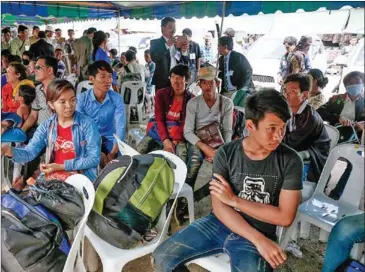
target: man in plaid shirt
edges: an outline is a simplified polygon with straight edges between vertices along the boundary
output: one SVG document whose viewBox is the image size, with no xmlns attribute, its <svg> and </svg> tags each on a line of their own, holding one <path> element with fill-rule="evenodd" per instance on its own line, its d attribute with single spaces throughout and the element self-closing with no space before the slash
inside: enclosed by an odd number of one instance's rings
<svg viewBox="0 0 365 272">
<path fill-rule="evenodd" d="M 207 32 L 204 37 L 204 45 L 200 46 L 202 59 L 202 64 L 207 62 L 210 64 L 216 63 L 216 53 L 215 53 L 211 42 L 213 37 L 212 36 L 211 32 Z"/>
</svg>

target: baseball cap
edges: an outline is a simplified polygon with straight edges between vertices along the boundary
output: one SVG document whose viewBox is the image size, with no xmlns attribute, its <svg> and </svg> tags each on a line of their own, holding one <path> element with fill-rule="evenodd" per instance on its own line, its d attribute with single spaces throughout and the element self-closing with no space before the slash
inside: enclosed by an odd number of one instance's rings
<svg viewBox="0 0 365 272">
<path fill-rule="evenodd" d="M 235 35 L 235 30 L 232 28 L 227 28 L 224 32 L 224 34 L 228 35 L 226 36 L 234 37 Z"/>
<path fill-rule="evenodd" d="M 46 26 L 45 31 L 55 32 L 54 31 L 54 30 L 52 26 Z"/>
<path fill-rule="evenodd" d="M 197 80 L 202 80 L 200 79 L 207 80 L 212 80 L 216 78 L 216 74 L 217 70 L 212 66 L 208 66 L 200 69 L 198 75 Z"/>
</svg>

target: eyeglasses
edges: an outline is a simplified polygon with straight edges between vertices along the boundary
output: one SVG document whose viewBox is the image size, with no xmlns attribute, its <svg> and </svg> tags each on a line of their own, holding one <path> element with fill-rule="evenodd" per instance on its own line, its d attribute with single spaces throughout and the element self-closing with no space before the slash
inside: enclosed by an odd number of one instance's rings
<svg viewBox="0 0 365 272">
<path fill-rule="evenodd" d="M 48 67 L 46 66 L 42 66 L 39 65 L 35 66 L 36 71 L 37 70 L 40 70 L 44 68 L 44 67 Z"/>
</svg>

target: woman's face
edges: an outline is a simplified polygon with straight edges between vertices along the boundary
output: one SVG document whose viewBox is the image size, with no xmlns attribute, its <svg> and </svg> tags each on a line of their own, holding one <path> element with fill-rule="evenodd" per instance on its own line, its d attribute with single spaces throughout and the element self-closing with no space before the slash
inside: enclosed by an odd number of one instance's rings
<svg viewBox="0 0 365 272">
<path fill-rule="evenodd" d="M 171 75 L 170 82 L 171 80 L 171 85 L 174 91 L 175 95 L 180 95 L 184 93 L 185 91 L 185 86 L 186 84 L 185 77 L 177 75 L 173 73 Z"/>
<path fill-rule="evenodd" d="M 12 83 L 10 84 L 19 82 L 19 78 L 20 74 L 15 71 L 14 67 L 10 66 L 7 68 L 6 79 L 7 77 L 7 82 Z"/>
<path fill-rule="evenodd" d="M 70 89 L 66 89 L 68 90 L 63 91 L 59 98 L 55 101 L 53 102 L 49 102 L 50 107 L 55 111 L 58 116 L 64 118 L 68 118 L 72 117 L 75 111 L 76 103 L 77 102 L 76 97 L 74 90 Z"/>
</svg>

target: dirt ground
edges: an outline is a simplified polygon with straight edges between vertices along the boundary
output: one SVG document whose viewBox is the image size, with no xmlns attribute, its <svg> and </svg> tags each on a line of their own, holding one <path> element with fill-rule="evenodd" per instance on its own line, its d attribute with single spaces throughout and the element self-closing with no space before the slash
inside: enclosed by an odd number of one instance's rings
<svg viewBox="0 0 365 272">
<path fill-rule="evenodd" d="M 274 271 L 283 272 L 315 272 L 320 271 L 325 253 L 326 243 L 323 243 L 318 240 L 319 236 L 319 227 L 311 226 L 310 238 L 308 240 L 298 239 L 298 244 L 300 247 L 303 254 L 303 258 L 298 258 L 289 253 L 288 254 L 288 260 L 286 264 Z M 150 272 L 154 271 L 151 265 L 151 255 L 145 256 L 130 262 L 124 267 L 123 272 Z M 206 197 L 206 198 L 195 204 L 195 219 L 203 217 L 211 212 L 211 202 L 210 197 Z M 197 189 L 211 178 L 212 172 L 211 164 L 205 160 L 204 163 L 200 170 L 197 182 Z M 206 270 L 196 265 L 191 265 L 188 267 L 191 272 L 205 272 Z M 339 163 L 335 176 L 340 176 L 344 168 L 343 164 Z M 177 226 L 173 218 L 172 225 L 172 232 L 175 232 L 181 228 Z M 330 181 L 331 185 L 328 187 L 332 187 L 335 185 L 333 181 Z M 98 271 L 101 272 L 102 268 Z"/>
</svg>

